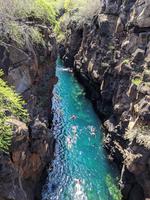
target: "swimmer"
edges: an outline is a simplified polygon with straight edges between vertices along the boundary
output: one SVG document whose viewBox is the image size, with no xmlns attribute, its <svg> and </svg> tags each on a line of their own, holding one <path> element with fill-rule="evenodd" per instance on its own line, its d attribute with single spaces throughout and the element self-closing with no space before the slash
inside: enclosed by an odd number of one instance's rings
<svg viewBox="0 0 150 200">
<path fill-rule="evenodd" d="M 91 135 L 95 135 L 95 132 L 97 130 L 93 127 L 91 127 Z"/>
<path fill-rule="evenodd" d="M 73 73 L 73 71 L 70 67 L 68 71 L 71 73 Z"/>
<path fill-rule="evenodd" d="M 75 133 L 77 132 L 77 126 L 72 126 L 72 132 Z"/>
<path fill-rule="evenodd" d="M 76 115 L 72 115 L 70 119 L 74 120 L 78 118 L 77 117 Z"/>
<path fill-rule="evenodd" d="M 91 135 L 95 135 L 95 133 L 96 129 L 92 126 L 89 126 L 90 132 Z"/>
<path fill-rule="evenodd" d="M 72 141 L 70 137 L 67 137 L 66 141 L 68 146 L 68 150 L 69 149 L 72 147 Z"/>
<path fill-rule="evenodd" d="M 72 73 L 74 71 L 70 68 L 64 68 L 60 70 L 65 71 Z"/>
<path fill-rule="evenodd" d="M 81 180 L 79 179 L 74 179 L 76 184 L 81 184 Z"/>
<path fill-rule="evenodd" d="M 87 200 L 87 198 L 84 192 L 82 185 L 82 181 L 79 179 L 75 179 L 75 191 L 74 196 L 76 200 Z"/>
<path fill-rule="evenodd" d="M 81 194 L 82 193 L 81 188 L 81 180 L 79 179 L 75 179 L 75 184 L 76 190 L 76 194 Z"/>
</svg>

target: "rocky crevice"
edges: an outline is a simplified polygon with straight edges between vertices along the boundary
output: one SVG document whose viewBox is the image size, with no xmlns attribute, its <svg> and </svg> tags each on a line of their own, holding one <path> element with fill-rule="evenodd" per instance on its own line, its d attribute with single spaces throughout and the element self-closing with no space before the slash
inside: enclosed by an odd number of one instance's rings
<svg viewBox="0 0 150 200">
<path fill-rule="evenodd" d="M 16 43 L 12 41 L 5 41 L 0 44 L 0 66 L 5 73 L 5 78 L 11 86 L 14 86 L 16 91 L 21 94 L 26 102 L 26 108 L 28 109 L 30 116 L 30 120 L 29 124 L 25 124 L 17 119 L 13 118 L 11 122 L 14 128 L 13 131 L 13 139 L 9 154 L 1 152 L 0 155 L 0 200 L 27 200 L 40 199 L 41 178 L 45 169 L 52 159 L 54 151 L 54 146 L 55 142 L 52 134 L 50 130 L 50 125 L 52 117 L 51 106 L 52 93 L 53 87 L 57 80 L 55 76 L 55 64 L 57 53 L 56 41 L 54 35 L 50 26 L 39 25 L 40 30 L 43 35 L 45 43 L 45 46 L 32 43 L 28 38 L 24 46 L 19 48 Z"/>
<path fill-rule="evenodd" d="M 106 1 L 102 0 L 101 5 L 102 8 L 99 14 L 94 17 L 92 22 L 84 24 L 82 28 L 77 26 L 72 25 L 71 33 L 65 44 L 66 52 L 63 57 L 66 67 L 73 67 L 74 72 L 78 78 L 86 88 L 89 96 L 93 102 L 95 108 L 102 119 L 106 131 L 105 138 L 105 146 L 109 155 L 109 159 L 113 160 L 117 163 L 121 173 L 120 185 L 125 199 L 132 200 L 143 200 L 150 197 L 149 189 L 150 183 L 149 173 L 150 173 L 149 161 L 150 155 L 149 147 L 150 103 L 150 50 L 150 34 L 149 30 L 150 24 L 150 19 L 149 15 L 150 9 L 150 2 L 147 0 L 131 0 L 133 1 L 110 0 Z M 82 34 L 79 33 L 82 29 Z"/>
</svg>

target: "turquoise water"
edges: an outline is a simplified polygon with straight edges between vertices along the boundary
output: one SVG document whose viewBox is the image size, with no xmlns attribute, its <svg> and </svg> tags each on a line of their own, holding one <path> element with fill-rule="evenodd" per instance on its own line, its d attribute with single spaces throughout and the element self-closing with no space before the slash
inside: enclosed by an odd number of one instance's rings
<svg viewBox="0 0 150 200">
<path fill-rule="evenodd" d="M 63 67 L 59 59 L 57 62 L 57 70 L 56 72 L 59 80 L 54 90 L 53 104 L 54 116 L 52 128 L 56 139 L 56 145 L 55 158 L 52 164 L 53 168 L 48 170 L 48 178 L 43 188 L 42 197 L 43 200 L 111 200 L 113 199 L 110 194 L 106 182 L 106 178 L 109 174 L 115 176 L 115 171 L 107 160 L 105 152 L 102 146 L 103 133 L 101 127 L 101 122 L 95 113 L 89 100 L 85 97 L 85 93 L 83 88 L 74 77 L 72 73 L 63 68 Z"/>
</svg>

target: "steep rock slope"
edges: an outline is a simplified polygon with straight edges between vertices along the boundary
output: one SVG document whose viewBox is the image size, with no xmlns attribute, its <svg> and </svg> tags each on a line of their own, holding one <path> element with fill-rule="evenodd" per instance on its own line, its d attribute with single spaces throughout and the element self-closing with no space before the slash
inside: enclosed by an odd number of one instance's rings
<svg viewBox="0 0 150 200">
<path fill-rule="evenodd" d="M 150 149 L 150 133 L 149 129 L 150 123 L 150 14 L 150 0 L 101 0 L 101 12 L 94 17 L 92 23 L 86 23 L 82 26 L 78 27 L 74 22 L 72 26 L 71 35 L 67 39 L 65 56 L 63 58 L 66 66 L 73 67 L 76 75 L 85 86 L 90 97 L 93 102 L 96 109 L 103 121 L 106 129 L 105 140 L 105 147 L 109 153 L 109 158 L 116 161 L 120 169 L 121 173 L 120 185 L 125 199 L 134 200 L 142 200 L 150 197 Z"/>
<path fill-rule="evenodd" d="M 40 198 L 40 181 L 44 170 L 53 157 L 54 141 L 52 134 L 49 129 L 50 125 L 51 111 L 51 102 L 53 86 L 57 81 L 55 74 L 55 63 L 57 52 L 55 38 L 51 28 L 34 22 L 34 26 L 38 27 L 44 38 L 45 46 L 32 43 L 28 38 L 23 48 L 18 47 L 16 43 L 12 41 L 5 41 L 0 43 L 0 66 L 5 73 L 5 78 L 11 86 L 14 86 L 15 90 L 22 95 L 27 104 L 26 105 L 30 115 L 30 121 L 28 125 L 14 118 L 11 122 L 14 128 L 12 146 L 11 144 L 10 154 L 0 152 L 0 200 L 31 200 Z"/>
</svg>

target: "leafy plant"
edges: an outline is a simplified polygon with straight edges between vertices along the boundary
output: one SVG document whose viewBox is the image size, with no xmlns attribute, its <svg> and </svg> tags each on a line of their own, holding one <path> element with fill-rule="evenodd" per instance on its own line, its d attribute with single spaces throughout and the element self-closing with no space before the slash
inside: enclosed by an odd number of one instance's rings
<svg viewBox="0 0 150 200">
<path fill-rule="evenodd" d="M 56 35 L 58 43 L 59 42 L 63 41 L 65 38 L 65 33 L 63 32 L 60 24 L 61 24 L 61 21 L 57 21 L 59 22 L 56 22 L 54 30 L 54 31 Z"/>
<path fill-rule="evenodd" d="M 126 59 L 121 63 L 125 64 L 129 64 L 130 62 L 130 60 L 128 59 Z"/>
<path fill-rule="evenodd" d="M 12 40 L 18 42 L 16 43 L 20 46 L 24 46 L 23 45 L 25 41 L 23 35 L 23 27 L 21 27 L 18 23 L 11 21 L 10 21 L 8 25 L 7 23 L 8 31 L 9 35 L 10 35 Z"/>
<path fill-rule="evenodd" d="M 55 2 L 54 0 L 48 1 L 50 0 L 35 0 L 35 4 L 34 5 L 35 7 L 33 9 L 31 13 L 33 12 L 33 15 L 51 23 L 51 25 L 55 25 L 56 21 L 56 17 L 57 15 L 56 10 L 54 6 L 54 2 Z"/>
<path fill-rule="evenodd" d="M 142 83 L 142 79 L 139 77 L 140 78 L 137 77 L 132 79 L 132 83 L 136 85 L 137 86 L 138 86 Z"/>
<path fill-rule="evenodd" d="M 71 10 L 75 8 L 75 2 L 72 0 L 65 0 L 64 3 L 64 9 L 68 12 L 73 11 Z"/>
<path fill-rule="evenodd" d="M 34 27 L 31 27 L 27 30 L 29 31 L 29 35 L 31 39 L 32 42 L 38 44 L 42 44 L 44 47 L 45 43 L 43 37 L 38 28 L 36 27 L 32 28 Z"/>
<path fill-rule="evenodd" d="M 9 147 L 10 143 L 11 145 L 12 133 L 12 126 L 9 122 L 12 117 L 13 116 L 25 122 L 29 121 L 28 120 L 28 115 L 27 111 L 23 108 L 24 103 L 25 103 L 20 96 L 13 91 L 6 83 L 2 78 L 1 78 L 3 74 L 1 70 L 0 72 L 0 150 L 8 151 Z"/>
</svg>

